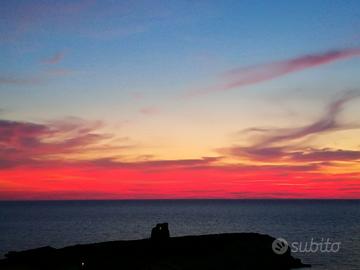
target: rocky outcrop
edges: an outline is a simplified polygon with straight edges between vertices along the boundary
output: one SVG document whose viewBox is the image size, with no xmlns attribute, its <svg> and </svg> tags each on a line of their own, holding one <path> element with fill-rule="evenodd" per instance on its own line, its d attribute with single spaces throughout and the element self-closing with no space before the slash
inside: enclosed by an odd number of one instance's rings
<svg viewBox="0 0 360 270">
<path fill-rule="evenodd" d="M 167 225 L 162 224 L 154 230 L 150 239 L 126 241 L 117 241 L 67 247 L 59 249 L 48 247 L 21 252 L 12 252 L 7 254 L 7 259 L 0 261 L 0 269 L 10 270 L 17 269 L 27 269 L 46 270 L 53 269 L 57 270 L 68 269 L 87 269 L 110 270 L 114 269 L 133 270 L 149 269 L 154 270 L 171 269 L 198 270 L 227 269 L 231 270 L 236 269 L 277 269 L 282 270 L 303 267 L 308 265 L 302 264 L 300 260 L 292 257 L 289 250 L 280 255 L 273 252 L 272 244 L 275 239 L 271 236 L 254 233 L 236 233 L 178 237 L 166 237 L 168 234 Z"/>
</svg>

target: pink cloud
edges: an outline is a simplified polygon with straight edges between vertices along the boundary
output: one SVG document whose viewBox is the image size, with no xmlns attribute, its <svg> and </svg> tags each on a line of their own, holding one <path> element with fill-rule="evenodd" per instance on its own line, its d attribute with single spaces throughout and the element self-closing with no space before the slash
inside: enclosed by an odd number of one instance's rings
<svg viewBox="0 0 360 270">
<path fill-rule="evenodd" d="M 150 159 L 127 162 L 119 160 L 119 151 L 133 146 L 129 145 L 128 138 L 116 138 L 112 135 L 102 133 L 98 130 L 103 126 L 102 122 L 96 121 L 91 122 L 76 118 L 69 118 L 45 123 L 24 122 L 5 120 L 0 120 L 0 170 L 19 167 L 50 168 L 56 168 L 64 166 L 77 168 L 80 167 L 109 169 L 136 170 L 152 172 L 157 171 L 200 169 L 210 166 L 218 161 L 221 157 L 205 157 L 197 159 L 186 159 L 172 160 Z M 70 154 L 79 154 L 89 152 L 98 152 L 99 154 L 96 158 L 89 160 L 75 160 L 63 158 Z M 116 139 L 117 145 L 109 144 L 109 139 L 113 143 Z"/>
<path fill-rule="evenodd" d="M 9 166 L 15 166 L 21 164 L 40 164 L 44 161 L 59 160 L 59 155 L 85 153 L 88 151 L 96 151 L 101 153 L 111 150 L 117 150 L 121 147 L 118 145 L 109 146 L 106 142 L 114 137 L 110 134 L 100 133 L 99 129 L 103 123 L 96 121 L 92 122 L 74 118 L 69 118 L 64 120 L 45 123 L 38 123 L 24 122 L 4 120 L 0 120 L 0 167 Z"/>
<path fill-rule="evenodd" d="M 49 57 L 43 60 L 43 63 L 47 64 L 51 64 L 52 65 L 57 64 L 61 61 L 63 60 L 64 56 L 64 52 L 58 52 Z"/>
<path fill-rule="evenodd" d="M 159 108 L 152 106 L 148 107 L 145 107 L 140 109 L 139 112 L 146 115 L 152 115 L 156 114 L 160 112 Z"/>
<path fill-rule="evenodd" d="M 47 72 L 49 75 L 56 77 L 59 77 L 71 75 L 75 72 L 74 71 L 70 69 L 62 68 L 58 68 L 56 69 L 48 69 Z"/>
<path fill-rule="evenodd" d="M 137 100 L 141 100 L 144 99 L 145 96 L 144 93 L 135 91 L 136 92 L 131 92 L 130 95 L 133 99 Z"/>
<path fill-rule="evenodd" d="M 225 74 L 224 81 L 214 86 L 198 90 L 191 92 L 192 95 L 204 94 L 212 92 L 229 90 L 235 88 L 239 88 L 245 86 L 259 83 L 270 80 L 292 73 L 298 72 L 307 69 L 327 64 L 344 59 L 360 56 L 360 48 L 350 48 L 346 49 L 335 50 L 323 53 L 302 56 L 291 59 L 263 64 L 245 68 L 240 68 L 229 71 Z"/>
</svg>

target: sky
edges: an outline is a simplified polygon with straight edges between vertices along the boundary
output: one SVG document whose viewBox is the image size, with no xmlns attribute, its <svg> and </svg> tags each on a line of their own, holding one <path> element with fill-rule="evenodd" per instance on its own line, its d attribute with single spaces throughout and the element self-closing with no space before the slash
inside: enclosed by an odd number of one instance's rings
<svg viewBox="0 0 360 270">
<path fill-rule="evenodd" d="M 360 199 L 360 1 L 350 1 L 118 1 L 74 0 L 70 1 L 4 0 L 0 6 L 0 200 L 119 199 L 168 199 L 213 198 L 245 199 L 254 198 L 313 198 Z"/>
</svg>

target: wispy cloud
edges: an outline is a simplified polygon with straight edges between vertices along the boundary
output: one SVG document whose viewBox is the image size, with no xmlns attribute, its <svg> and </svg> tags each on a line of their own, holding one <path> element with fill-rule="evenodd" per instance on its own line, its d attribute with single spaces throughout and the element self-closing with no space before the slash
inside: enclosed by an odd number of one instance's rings
<svg viewBox="0 0 360 270">
<path fill-rule="evenodd" d="M 321 149 L 305 147 L 295 148 L 290 146 L 286 147 L 252 147 L 234 146 L 232 147 L 224 148 L 219 150 L 222 154 L 226 154 L 237 157 L 259 162 L 285 162 L 298 163 L 315 162 L 323 164 L 327 162 L 336 162 L 340 161 L 345 162 L 356 162 L 360 160 L 360 150 L 350 150 L 326 148 L 321 148 Z M 327 164 L 331 166 L 331 163 Z"/>
<path fill-rule="evenodd" d="M 98 130 L 102 127 L 102 123 L 98 121 L 87 121 L 76 118 L 68 118 L 64 120 L 45 123 L 20 122 L 18 121 L 0 120 L 0 167 L 22 164 L 40 164 L 45 161 L 54 160 L 63 160 L 63 156 L 91 153 L 92 152 L 99 152 L 99 157 L 109 155 L 109 150 L 118 150 L 120 145 L 113 145 L 106 143 L 114 137 L 110 134 L 102 133 Z"/>
<path fill-rule="evenodd" d="M 83 36 L 103 40 L 125 37 L 145 32 L 148 30 L 149 26 L 145 24 L 141 24 L 143 25 L 133 25 L 123 26 L 116 28 L 113 27 L 109 29 L 103 29 L 102 31 L 98 29 L 93 29 L 85 31 L 82 34 Z"/>
<path fill-rule="evenodd" d="M 47 69 L 46 71 L 48 75 L 55 77 L 62 77 L 74 74 L 75 72 L 75 71 L 70 69 L 64 68 L 56 68 L 54 69 Z"/>
<path fill-rule="evenodd" d="M 11 76 L 0 76 L 0 86 L 3 85 L 33 85 L 37 84 L 41 82 L 41 79 L 33 77 L 34 78 L 22 78 Z"/>
<path fill-rule="evenodd" d="M 331 161 L 356 161 L 360 160 L 360 151 L 356 150 L 352 150 L 332 149 L 327 148 L 321 149 L 314 149 L 310 148 L 312 149 L 307 149 L 306 153 L 303 151 L 299 151 L 290 153 L 290 158 L 296 161 Z"/>
<path fill-rule="evenodd" d="M 214 163 L 220 159 L 220 157 L 205 157 L 197 159 L 177 159 L 173 160 L 159 159 L 145 159 L 130 162 L 119 160 L 119 152 L 135 146 L 129 144 L 128 138 L 117 138 L 112 134 L 105 134 L 100 131 L 103 126 L 102 121 L 87 121 L 77 118 L 67 118 L 62 120 L 52 121 L 45 123 L 24 122 L 5 120 L 0 120 L 0 169 L 22 166 L 28 167 L 70 165 L 76 166 L 97 167 L 112 169 L 132 169 L 146 171 L 178 169 L 184 168 L 189 169 L 201 168 Z M 93 158 L 78 159 L 70 158 L 74 155 L 85 155 L 94 152 L 98 154 L 92 156 Z"/>
<path fill-rule="evenodd" d="M 344 59 L 360 56 L 360 48 L 348 48 L 346 49 L 339 49 L 317 54 L 305 55 L 286 60 L 248 67 L 234 69 L 225 73 L 223 77 L 223 81 L 213 86 L 202 89 L 191 91 L 190 95 L 199 95 L 213 92 L 231 90 L 229 89 L 238 88 L 267 81 L 292 73 L 298 72 L 307 69 L 327 64 Z"/>
<path fill-rule="evenodd" d="M 139 110 L 139 111 L 141 114 L 150 115 L 158 114 L 160 112 L 159 108 L 152 106 L 148 106 L 150 107 L 144 107 Z"/>
<path fill-rule="evenodd" d="M 58 52 L 56 53 L 51 56 L 42 60 L 43 63 L 52 65 L 57 64 L 63 60 L 65 54 L 63 53 L 65 52 Z"/>
<path fill-rule="evenodd" d="M 89 161 L 87 161 L 83 164 L 94 166 L 98 166 L 102 168 L 115 169 L 125 169 L 138 170 L 146 172 L 170 171 L 173 170 L 199 170 L 209 168 L 216 166 L 216 163 L 221 160 L 222 157 L 201 157 L 203 158 L 191 159 L 162 159 L 142 160 L 127 162 L 112 159 L 112 158 L 97 159 Z"/>
<path fill-rule="evenodd" d="M 288 161 L 302 162 L 309 161 L 357 161 L 360 157 L 360 151 L 354 150 L 333 149 L 327 148 L 320 149 L 298 146 L 298 143 L 310 136 L 314 136 L 320 134 L 337 130 L 353 129 L 360 128 L 359 124 L 348 125 L 344 125 L 338 122 L 337 118 L 346 103 L 360 96 L 359 92 L 351 92 L 347 92 L 340 97 L 332 101 L 327 107 L 323 115 L 317 120 L 305 126 L 282 129 L 261 128 L 257 127 L 245 130 L 246 133 L 251 132 L 256 132 L 255 141 L 249 145 L 241 146 L 236 145 L 220 149 L 219 152 L 223 154 L 250 159 L 254 161 L 279 161 L 277 162 Z M 258 135 L 259 131 L 261 135 Z"/>
<path fill-rule="evenodd" d="M 71 75 L 75 73 L 75 71 L 70 69 L 64 68 L 46 68 L 41 71 L 34 71 L 33 74 L 27 75 L 22 74 L 10 75 L 0 75 L 0 86 L 4 85 L 5 86 L 26 86 L 37 85 L 45 83 L 50 81 L 51 79 L 56 78 L 63 77 Z"/>
<path fill-rule="evenodd" d="M 350 160 L 359 159 L 360 152 L 328 149 L 310 149 L 306 152 L 295 151 L 291 148 L 291 153 L 285 148 L 278 148 L 277 152 L 297 160 L 303 160 L 303 163 L 270 163 L 263 165 L 245 163 L 227 164 L 222 156 L 185 159 L 158 159 L 153 156 L 131 161 L 115 154 L 128 145 L 124 144 L 115 146 L 108 142 L 112 139 L 112 135 L 101 132 L 102 123 L 73 118 L 63 120 L 38 123 L 0 120 L 0 180 L 1 184 L 0 199 L 75 199 L 84 198 L 88 199 L 163 198 L 258 198 L 285 197 L 348 198 L 359 197 L 355 190 L 359 189 L 359 173 L 325 173 L 321 171 L 324 162 L 310 163 L 309 161 L 326 159 L 330 162 L 336 160 Z M 72 154 L 85 154 L 85 158 L 72 158 Z M 344 190 L 344 185 L 354 187 L 350 190 Z M 320 180 L 327 181 L 325 187 Z M 95 151 L 95 155 L 87 155 Z M 107 157 L 104 152 L 111 153 Z"/>
<path fill-rule="evenodd" d="M 355 91 L 346 92 L 346 93 L 338 99 L 332 101 L 327 107 L 323 115 L 317 120 L 309 124 L 302 127 L 298 127 L 285 129 L 281 129 L 267 130 L 265 135 L 257 144 L 260 146 L 267 146 L 271 145 L 275 143 L 286 142 L 290 141 L 304 138 L 308 136 L 339 129 L 347 129 L 359 126 L 353 126 L 343 125 L 337 121 L 337 117 L 342 110 L 345 103 L 354 99 L 360 96 L 360 93 Z"/>
<path fill-rule="evenodd" d="M 91 0 L 80 0 L 82 1 L 61 2 L 55 4 L 45 1 L 33 1 L 31 2 L 27 1 L 19 3 L 10 3 L 4 7 L 1 11 L 1 15 L 7 26 L 6 30 L 0 38 L 0 41 L 15 41 L 21 36 L 29 32 L 38 30 L 40 28 L 44 28 L 45 25 L 55 25 L 57 28 L 63 25 L 67 25 L 72 22 L 76 22 L 80 12 L 82 13 L 92 7 L 95 1 Z"/>
<path fill-rule="evenodd" d="M 126 37 L 130 35 L 141 33 L 148 30 L 154 23 L 154 18 L 163 18 L 162 12 L 158 8 L 154 8 L 154 4 L 148 4 L 150 8 L 144 9 L 144 3 L 135 3 L 127 1 L 110 1 L 104 5 L 101 1 L 91 0 L 81 0 L 77 1 L 65 1 L 54 4 L 48 1 L 37 1 L 18 3 L 10 3 L 0 10 L 0 14 L 8 27 L 0 37 L 0 41 L 15 41 L 29 33 L 36 33 L 41 28 L 41 32 L 48 31 L 52 33 L 61 32 L 69 33 L 91 38 L 102 39 L 109 39 Z M 141 20 L 137 20 L 136 12 L 141 12 Z M 109 25 L 109 20 L 117 20 Z M 96 22 L 94 25 L 94 18 L 96 18 Z"/>
</svg>

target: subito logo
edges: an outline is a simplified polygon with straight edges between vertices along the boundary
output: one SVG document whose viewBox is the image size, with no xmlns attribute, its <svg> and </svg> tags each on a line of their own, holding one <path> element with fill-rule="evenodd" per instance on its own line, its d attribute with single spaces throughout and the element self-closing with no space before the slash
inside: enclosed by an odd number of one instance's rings
<svg viewBox="0 0 360 270">
<path fill-rule="evenodd" d="M 278 238 L 274 240 L 272 244 L 272 249 L 275 254 L 281 255 L 285 253 L 288 250 L 289 246 L 286 240 L 282 238 Z"/>
</svg>

